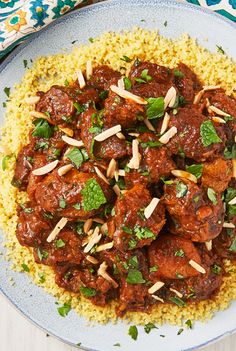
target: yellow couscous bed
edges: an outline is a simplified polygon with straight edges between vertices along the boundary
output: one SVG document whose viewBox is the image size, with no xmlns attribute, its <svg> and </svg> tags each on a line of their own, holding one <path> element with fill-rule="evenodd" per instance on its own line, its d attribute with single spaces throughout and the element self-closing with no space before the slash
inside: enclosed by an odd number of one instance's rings
<svg viewBox="0 0 236 351">
<path fill-rule="evenodd" d="M 116 70 L 120 70 L 122 66 L 128 68 L 132 64 L 119 60 L 124 55 L 133 58 L 138 57 L 142 60 L 150 61 L 169 67 L 175 67 L 180 61 L 190 66 L 206 85 L 214 85 L 219 84 L 225 89 L 227 94 L 236 94 L 236 88 L 234 78 L 236 74 L 236 64 L 225 55 L 218 53 L 213 54 L 201 47 L 192 39 L 185 35 L 174 41 L 162 37 L 156 32 L 137 28 L 130 32 L 116 33 L 106 33 L 87 45 L 76 47 L 69 53 L 61 53 L 51 56 L 37 58 L 31 68 L 26 70 L 21 82 L 15 86 L 11 93 L 7 106 L 5 124 L 2 129 L 2 137 L 1 144 L 13 155 L 17 155 L 22 146 L 28 142 L 28 133 L 32 126 L 32 120 L 29 113 L 33 107 L 24 102 L 26 97 L 33 95 L 39 90 L 46 91 L 54 84 L 63 85 L 65 80 L 71 80 L 75 78 L 74 73 L 78 67 L 84 69 L 88 60 L 92 60 L 93 64 L 106 64 Z M 115 301 L 104 308 L 95 306 L 86 299 L 65 291 L 55 284 L 53 270 L 47 266 L 36 264 L 30 249 L 22 246 L 18 243 L 15 233 L 17 218 L 16 210 L 18 202 L 26 201 L 26 194 L 20 192 L 10 184 L 13 174 L 15 156 L 9 158 L 6 170 L 0 170 L 0 224 L 5 234 L 5 244 L 8 250 L 7 259 L 12 261 L 12 268 L 18 271 L 22 271 L 22 262 L 29 267 L 29 274 L 35 283 L 42 286 L 47 292 L 55 296 L 57 300 L 63 303 L 71 301 L 71 306 L 80 314 L 91 320 L 103 323 L 110 321 L 116 321 L 117 317 L 115 313 Z M 203 301 L 184 307 L 163 304 L 153 308 L 152 313 L 128 312 L 124 318 L 137 324 L 145 324 L 149 322 L 161 324 L 165 322 L 173 324 L 181 324 L 182 319 L 205 320 L 211 318 L 216 311 L 226 309 L 232 300 L 236 298 L 236 264 L 225 259 L 225 269 L 228 275 L 224 277 L 224 282 L 218 295 L 214 300 Z M 43 273 L 45 281 L 41 279 Z"/>
</svg>

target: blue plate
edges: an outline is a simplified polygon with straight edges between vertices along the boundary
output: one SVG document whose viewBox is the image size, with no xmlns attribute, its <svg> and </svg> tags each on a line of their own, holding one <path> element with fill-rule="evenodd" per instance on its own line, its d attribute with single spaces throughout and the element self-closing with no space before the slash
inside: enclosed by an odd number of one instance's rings
<svg viewBox="0 0 236 351">
<path fill-rule="evenodd" d="M 65 16 L 32 37 L 27 43 L 20 47 L 4 62 L 0 68 L 1 77 L 0 82 L 0 124 L 3 124 L 3 115 L 2 102 L 6 99 L 3 92 L 4 86 L 11 86 L 20 80 L 24 73 L 22 61 L 26 58 L 35 58 L 41 55 L 53 54 L 72 47 L 71 42 L 76 39 L 80 43 L 87 43 L 89 37 L 94 37 L 106 31 L 118 31 L 124 29 L 131 29 L 137 25 L 149 29 L 159 29 L 161 34 L 173 38 L 187 32 L 191 37 L 196 37 L 203 46 L 215 51 L 216 45 L 222 45 L 228 54 L 236 59 L 236 48 L 235 44 L 236 26 L 226 19 L 205 9 L 190 4 L 173 1 L 157 0 L 146 1 L 142 0 L 136 1 L 115 0 L 102 3 L 85 8 Z M 10 272 L 16 283 L 14 287 L 10 284 L 7 276 L 10 270 L 10 263 L 0 261 L 0 288 L 2 292 L 26 317 L 49 333 L 54 335 L 69 344 L 76 344 L 81 341 L 83 349 L 106 351 L 116 350 L 113 344 L 120 342 L 122 351 L 141 350 L 147 349 L 151 351 L 176 351 L 191 350 L 216 340 L 234 331 L 236 324 L 236 302 L 232 303 L 228 309 L 222 312 L 218 312 L 214 318 L 206 324 L 196 323 L 193 330 L 185 330 L 181 335 L 177 336 L 178 328 L 167 325 L 163 326 L 160 332 L 153 332 L 148 335 L 143 332 L 143 328 L 139 328 L 139 339 L 135 342 L 127 334 L 127 326 L 121 322 L 116 325 L 97 325 L 89 328 L 84 318 L 79 318 L 73 310 L 66 318 L 61 318 L 57 312 L 54 298 L 46 293 L 42 288 L 35 286 L 27 275 L 14 272 Z M 168 20 L 168 26 L 164 28 L 163 23 Z M 161 338 L 159 334 L 164 334 L 166 338 Z M 3 236 L 1 232 L 0 238 L 3 242 Z M 208 36 L 208 43 L 204 40 Z M 140 22 L 143 18 L 146 22 Z"/>
</svg>

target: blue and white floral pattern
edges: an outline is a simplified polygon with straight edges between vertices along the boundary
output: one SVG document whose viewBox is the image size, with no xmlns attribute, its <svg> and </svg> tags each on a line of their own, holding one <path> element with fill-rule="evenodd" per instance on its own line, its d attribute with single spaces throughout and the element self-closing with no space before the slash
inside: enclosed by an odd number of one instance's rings
<svg viewBox="0 0 236 351">
<path fill-rule="evenodd" d="M 98 2 L 103 0 L 33 0 L 0 0 L 0 58 L 2 57 L 20 42 L 24 40 L 29 34 L 37 31 L 51 22 L 74 8 L 79 4 L 84 5 L 93 2 Z M 211 9 L 235 21 L 236 21 L 236 0 L 184 0 L 191 3 L 210 8 Z"/>
</svg>

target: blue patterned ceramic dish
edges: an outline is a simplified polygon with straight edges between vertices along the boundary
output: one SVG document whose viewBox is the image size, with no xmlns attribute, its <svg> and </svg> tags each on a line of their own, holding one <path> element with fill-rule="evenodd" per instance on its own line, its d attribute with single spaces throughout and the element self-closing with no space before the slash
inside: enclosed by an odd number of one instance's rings
<svg viewBox="0 0 236 351">
<path fill-rule="evenodd" d="M 106 31 L 118 31 L 124 29 L 130 29 L 137 25 L 150 29 L 160 29 L 161 34 L 173 38 L 187 32 L 192 36 L 197 38 L 201 44 L 211 50 L 215 50 L 216 45 L 222 45 L 227 53 L 236 59 L 236 48 L 235 44 L 236 30 L 236 25 L 224 18 L 200 7 L 172 0 L 114 0 L 91 6 L 65 16 L 42 31 L 32 36 L 30 41 L 17 49 L 0 67 L 0 124 L 3 124 L 3 114 L 2 103 L 5 99 L 3 91 L 5 86 L 11 86 L 21 78 L 24 73 L 22 61 L 26 58 L 34 58 L 40 55 L 46 55 L 58 52 L 65 48 L 70 49 L 72 40 L 77 40 L 81 43 L 87 42 L 89 37 L 94 37 Z M 178 327 L 165 325 L 159 330 L 148 335 L 143 332 L 143 328 L 139 328 L 139 337 L 137 341 L 132 340 L 127 334 L 127 325 L 120 322 L 116 325 L 96 325 L 89 328 L 84 318 L 78 317 L 73 311 L 65 318 L 59 317 L 55 304 L 55 299 L 39 287 L 32 284 L 30 278 L 22 273 L 11 272 L 10 268 L 11 264 L 1 259 L 0 264 L 0 288 L 2 292 L 16 307 L 20 311 L 33 322 L 50 333 L 70 344 L 81 342 L 82 347 L 87 350 L 111 351 L 118 349 L 112 345 L 120 342 L 122 351 L 141 350 L 157 351 L 155 350 L 168 351 L 192 350 L 233 332 L 236 327 L 236 302 L 233 302 L 226 311 L 216 313 L 215 317 L 206 324 L 197 322 L 193 330 L 185 330 L 182 334 L 177 336 Z M 5 251 L 2 245 L 3 239 L 3 232 L 0 236 L 0 250 Z M 11 285 L 8 278 L 10 273 L 16 284 Z M 168 20 L 168 27 L 163 26 L 164 20 Z M 209 41 L 204 41 L 207 35 Z M 166 337 L 160 337 L 160 333 Z M 146 22 L 141 22 L 142 18 Z"/>
</svg>

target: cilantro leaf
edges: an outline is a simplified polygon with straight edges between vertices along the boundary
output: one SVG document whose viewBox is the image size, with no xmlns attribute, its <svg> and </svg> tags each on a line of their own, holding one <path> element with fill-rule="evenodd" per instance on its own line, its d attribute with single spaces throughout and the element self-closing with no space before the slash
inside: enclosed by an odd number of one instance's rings
<svg viewBox="0 0 236 351">
<path fill-rule="evenodd" d="M 4 90 L 4 92 L 7 96 L 8 98 L 10 95 L 10 89 L 12 88 L 8 87 L 5 87 Z"/>
<path fill-rule="evenodd" d="M 65 242 L 61 239 L 57 239 L 59 240 L 56 240 L 56 246 L 57 248 L 61 248 L 65 246 Z"/>
<path fill-rule="evenodd" d="M 128 335 L 130 335 L 133 340 L 137 340 L 138 334 L 138 330 L 136 326 L 134 325 L 132 326 L 130 326 L 128 331 Z"/>
<path fill-rule="evenodd" d="M 140 240 L 145 239 L 151 238 L 155 238 L 155 235 L 146 227 L 135 226 L 134 229 L 135 236 Z"/>
<path fill-rule="evenodd" d="M 178 181 L 176 185 L 176 197 L 179 198 L 183 197 L 187 194 L 188 190 L 188 189 L 187 185 L 179 181 Z"/>
<path fill-rule="evenodd" d="M 193 325 L 191 320 L 189 318 L 185 323 L 185 324 L 189 329 L 193 329 Z"/>
<path fill-rule="evenodd" d="M 209 199 L 210 199 L 213 204 L 213 205 L 217 205 L 217 200 L 215 191 L 211 188 L 208 188 L 207 191 L 207 195 Z"/>
<path fill-rule="evenodd" d="M 30 270 L 28 266 L 29 265 L 27 265 L 24 263 L 23 262 L 21 266 L 25 272 L 30 272 Z"/>
<path fill-rule="evenodd" d="M 229 251 L 234 252 L 236 252 L 236 237 L 235 237 L 232 242 L 231 246 L 229 247 Z"/>
<path fill-rule="evenodd" d="M 183 78 L 184 76 L 184 74 L 180 71 L 176 69 L 174 71 L 174 76 L 176 77 Z"/>
<path fill-rule="evenodd" d="M 126 90 L 130 90 L 132 86 L 132 84 L 129 78 L 128 77 L 124 77 L 123 79 L 125 88 Z"/>
<path fill-rule="evenodd" d="M 44 250 L 42 251 L 41 252 L 40 248 L 38 248 L 37 251 L 38 256 L 40 261 L 44 260 L 42 259 L 47 259 L 49 254 L 48 253 L 48 252 Z"/>
<path fill-rule="evenodd" d="M 152 329 L 159 329 L 155 326 L 156 325 L 152 323 L 148 323 L 144 326 L 144 330 L 148 335 Z"/>
<path fill-rule="evenodd" d="M 133 60 L 128 57 L 129 56 L 123 55 L 123 57 L 119 59 L 121 60 L 129 63 L 130 62 Z"/>
<path fill-rule="evenodd" d="M 193 164 L 189 166 L 186 165 L 186 171 L 196 176 L 197 179 L 201 177 L 203 168 L 203 164 Z"/>
<path fill-rule="evenodd" d="M 76 115 L 81 114 L 84 110 L 84 109 L 78 102 L 74 102 L 73 105 L 77 111 L 76 114 Z"/>
<path fill-rule="evenodd" d="M 135 269 L 130 269 L 129 271 L 126 279 L 127 283 L 132 284 L 132 285 L 135 284 L 141 284 L 145 283 L 145 279 L 144 281 L 142 273 L 139 270 Z"/>
<path fill-rule="evenodd" d="M 151 147 L 149 148 L 157 147 L 161 147 L 163 144 L 161 142 L 157 141 L 149 141 L 147 142 L 141 142 L 141 147 L 144 148 Z"/>
<path fill-rule="evenodd" d="M 84 161 L 83 155 L 82 154 L 79 148 L 75 147 L 65 156 L 70 159 L 73 164 L 78 168 L 81 166 Z"/>
<path fill-rule="evenodd" d="M 88 297 L 92 297 L 96 296 L 97 292 L 95 289 L 83 286 L 80 287 L 80 291 L 84 296 Z"/>
<path fill-rule="evenodd" d="M 180 328 L 178 331 L 177 335 L 179 335 L 185 330 L 182 328 Z"/>
<path fill-rule="evenodd" d="M 156 265 L 151 267 L 150 266 L 149 271 L 150 273 L 158 271 L 158 266 Z"/>
<path fill-rule="evenodd" d="M 67 208 L 66 207 L 66 202 L 64 198 L 60 198 L 59 201 L 59 207 L 63 209 Z"/>
<path fill-rule="evenodd" d="M 236 146 L 234 143 L 233 145 L 225 148 L 224 153 L 224 157 L 227 159 L 232 159 L 236 158 Z"/>
<path fill-rule="evenodd" d="M 134 256 L 130 258 L 129 261 L 129 266 L 131 266 L 133 268 L 138 268 L 139 265 L 137 256 Z"/>
<path fill-rule="evenodd" d="M 53 127 L 51 126 L 50 125 L 47 120 L 43 119 L 44 118 L 40 118 L 36 120 L 32 123 L 35 125 L 35 128 L 32 134 L 32 136 L 37 137 L 50 138 L 53 134 Z"/>
<path fill-rule="evenodd" d="M 212 266 L 211 267 L 211 271 L 216 274 L 220 274 L 220 273 L 222 269 L 219 265 L 215 264 Z"/>
<path fill-rule="evenodd" d="M 225 54 L 225 52 L 222 47 L 223 46 L 217 45 L 216 44 L 217 51 L 221 54 Z"/>
<path fill-rule="evenodd" d="M 12 156 L 13 155 L 5 155 L 2 159 L 2 169 L 4 172 L 7 168 L 8 162 Z"/>
<path fill-rule="evenodd" d="M 203 145 L 206 147 L 214 143 L 221 143 L 222 141 L 217 134 L 217 133 L 213 124 L 210 120 L 207 120 L 202 123 L 200 127 L 200 133 L 202 140 Z"/>
<path fill-rule="evenodd" d="M 149 119 L 153 119 L 162 117 L 164 114 L 164 99 L 163 97 L 160 97 L 156 98 L 148 98 L 147 101 L 148 101 L 147 108 L 147 118 Z"/>
<path fill-rule="evenodd" d="M 185 255 L 184 251 L 181 249 L 178 250 L 174 252 L 176 253 L 174 255 L 177 257 L 184 257 Z"/>
<path fill-rule="evenodd" d="M 137 244 L 136 240 L 133 238 L 132 237 L 129 241 L 128 246 L 130 250 L 135 248 Z"/>
<path fill-rule="evenodd" d="M 71 309 L 71 304 L 69 303 L 64 303 L 61 307 L 57 308 L 57 310 L 60 315 L 60 316 L 64 317 L 67 316 Z"/>
<path fill-rule="evenodd" d="M 180 307 L 184 307 L 186 304 L 183 300 L 177 297 L 172 297 L 171 296 L 170 301 L 174 303 L 178 306 Z"/>
<path fill-rule="evenodd" d="M 101 187 L 96 180 L 97 179 L 92 178 L 87 181 L 86 186 L 82 189 L 81 193 L 83 197 L 83 201 L 82 204 L 84 208 L 85 211 L 90 211 L 94 209 L 98 209 L 101 205 L 106 203 L 107 201 L 105 196 Z"/>
</svg>

